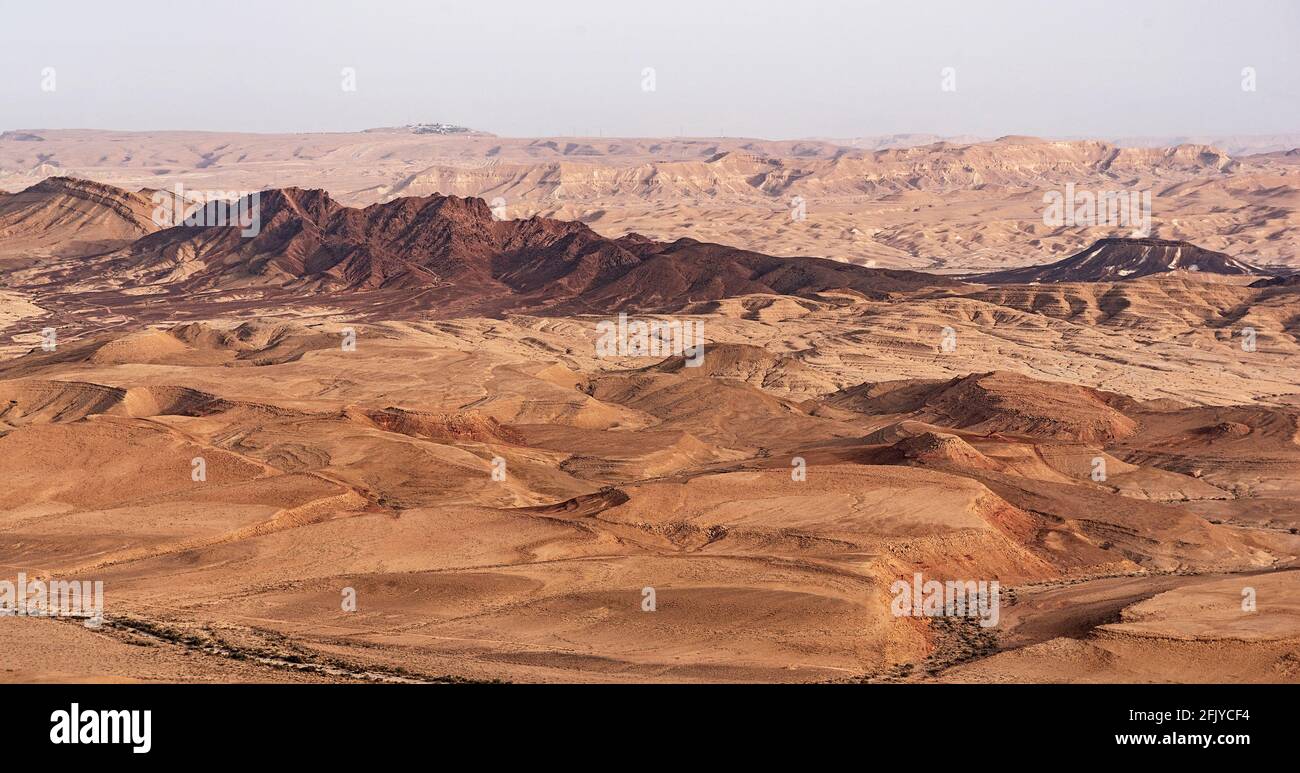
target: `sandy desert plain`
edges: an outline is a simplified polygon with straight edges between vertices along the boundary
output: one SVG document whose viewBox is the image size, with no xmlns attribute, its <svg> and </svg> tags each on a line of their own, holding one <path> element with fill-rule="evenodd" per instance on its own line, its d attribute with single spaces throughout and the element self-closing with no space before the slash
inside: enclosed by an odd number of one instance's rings
<svg viewBox="0 0 1300 773">
<path fill-rule="evenodd" d="M 1300 279 L 1300 140 L 1237 138 L 1131 148 L 1096 140 L 886 138 L 803 140 L 440 137 L 396 128 L 349 134 L 275 135 L 28 130 L 0 134 L 0 578 L 102 580 L 104 623 L 26 615 L 0 617 L 0 681 L 1018 682 L 1300 682 Z M 915 577 L 1000 583 L 1000 618 L 991 627 L 970 616 L 895 615 L 891 585 Z M 1151 192 L 1151 230 L 1140 237 L 1114 224 L 1046 226 L 1044 193 L 1077 190 Z M 700 325 L 704 352 L 604 352 L 600 338 L 619 318 Z M 259 227 L 159 224 L 160 200 L 210 215 L 191 195 L 255 192 Z"/>
</svg>

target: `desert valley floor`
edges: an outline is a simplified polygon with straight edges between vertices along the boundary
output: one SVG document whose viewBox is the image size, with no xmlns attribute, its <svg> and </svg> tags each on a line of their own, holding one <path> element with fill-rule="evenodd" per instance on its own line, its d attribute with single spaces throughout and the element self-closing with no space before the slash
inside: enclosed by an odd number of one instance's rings
<svg viewBox="0 0 1300 773">
<path fill-rule="evenodd" d="M 745 681 L 774 682 L 1049 681 L 1300 682 L 1300 287 L 1283 268 L 1295 266 L 1293 157 L 1280 153 L 1243 160 L 1186 149 L 1119 156 L 1176 189 L 1180 209 L 1214 208 L 1214 223 L 1160 225 L 1150 240 L 1085 230 L 1052 233 L 1052 248 L 987 258 L 1019 230 L 935 220 L 915 232 L 925 245 L 907 245 L 903 215 L 855 261 L 773 257 L 769 254 L 832 254 L 845 237 L 783 236 L 790 225 L 761 225 L 734 247 L 672 235 L 660 210 L 650 236 L 630 235 L 645 212 L 609 227 L 612 205 L 597 218 L 495 217 L 486 199 L 450 197 L 444 171 L 370 198 L 288 186 L 261 192 L 261 234 L 248 240 L 234 229 L 151 225 L 149 198 L 111 174 L 23 181 L 0 201 L 0 575 L 103 580 L 106 622 L 96 630 L 66 619 L 0 616 L 0 681 Z M 1001 583 L 1001 621 L 988 629 L 974 620 L 893 615 L 890 583 L 915 574 Z M 599 356 L 598 331 L 622 312 L 635 319 L 701 323 L 706 344 L 699 368 L 681 354 Z M 991 153 L 1004 179 L 1041 166 L 1038 143 L 873 151 L 860 164 L 918 164 L 923 173 L 954 152 L 965 166 Z M 980 183 L 970 205 L 984 211 L 1021 206 L 1035 192 L 1008 180 L 1002 194 Z M 940 201 L 946 174 L 884 198 Z M 861 223 L 871 192 L 843 192 L 838 218 Z M 953 262 L 960 234 L 991 246 L 969 262 Z M 741 164 L 726 146 L 699 164 Z M 1040 275 L 1010 271 L 1074 255 Z M 1078 165 L 1094 149 L 1056 149 Z M 738 219 L 705 228 L 736 236 Z"/>
</svg>

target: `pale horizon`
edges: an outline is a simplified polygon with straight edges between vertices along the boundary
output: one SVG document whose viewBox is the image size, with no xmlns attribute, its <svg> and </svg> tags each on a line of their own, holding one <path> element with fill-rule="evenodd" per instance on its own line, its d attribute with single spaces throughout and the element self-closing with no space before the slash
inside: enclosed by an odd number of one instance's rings
<svg viewBox="0 0 1300 773">
<path fill-rule="evenodd" d="M 0 36 L 0 97 L 6 105 L 3 129 L 61 128 L 288 133 L 344 132 L 421 122 L 447 122 L 503 136 L 839 138 L 904 134 L 1089 138 L 1280 134 L 1300 131 L 1300 56 L 1293 42 L 1300 25 L 1300 7 L 1286 2 L 1255 0 L 1234 4 L 1234 25 L 1224 25 L 1213 3 L 1158 0 L 1137 6 L 1111 0 L 1075 10 L 1014 1 L 983 9 L 946 1 L 915 9 L 888 3 L 823 3 L 812 7 L 762 0 L 741 11 L 676 2 L 622 9 L 586 1 L 566 15 L 514 0 L 481 7 L 395 3 L 376 10 L 359 3 L 248 5 L 216 18 L 205 8 L 181 6 L 119 24 L 112 9 L 83 3 L 70 13 L 46 7 L 14 7 Z M 343 90 L 344 68 L 352 68 L 353 91 Z M 653 88 L 646 89 L 646 68 L 653 69 Z"/>
</svg>

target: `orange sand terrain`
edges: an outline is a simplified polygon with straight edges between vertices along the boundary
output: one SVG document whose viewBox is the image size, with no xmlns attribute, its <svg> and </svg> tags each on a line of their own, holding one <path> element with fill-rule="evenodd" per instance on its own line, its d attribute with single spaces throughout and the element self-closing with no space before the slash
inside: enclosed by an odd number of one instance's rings
<svg viewBox="0 0 1300 773">
<path fill-rule="evenodd" d="M 150 218 L 156 161 L 138 153 L 95 179 L 24 180 L 0 205 L 0 578 L 102 580 L 104 622 L 0 616 L 0 681 L 768 682 L 1043 681 L 1300 682 L 1300 285 L 1260 268 L 1295 262 L 1293 158 L 1233 158 L 1206 148 L 1120 150 L 1101 144 L 1015 140 L 834 155 L 820 144 L 650 142 L 563 162 L 563 141 L 447 138 L 461 162 L 499 158 L 459 177 L 430 166 L 402 177 L 366 156 L 434 140 L 382 132 L 347 159 L 329 193 L 297 187 L 261 191 L 261 234 L 241 237 L 236 227 L 160 226 Z M 1165 185 L 1181 212 L 1217 211 L 1211 221 L 1173 224 L 1157 207 L 1159 245 L 1097 230 L 1001 224 L 988 213 L 1037 208 L 1049 157 Z M 185 185 L 255 189 L 330 177 L 339 140 L 328 134 L 303 144 L 301 173 L 285 172 L 282 139 L 248 143 L 237 156 L 205 149 L 215 138 L 177 134 L 155 152 L 185 165 Z M 915 577 L 1000 584 L 998 619 L 898 613 L 894 585 Z M 995 269 L 1078 255 L 1106 262 L 1100 281 L 1063 264 L 1039 284 L 944 276 L 883 267 Z M 702 331 L 702 351 L 608 349 L 620 315 Z M 743 200 L 755 211 L 793 195 L 832 197 L 843 208 L 793 224 L 784 208 L 756 221 L 727 208 Z M 49 132 L 43 152 L 96 157 L 94 133 Z M 1157 262 L 1198 248 L 1226 256 L 1195 270 Z M 527 215 L 489 213 L 496 192 L 534 207 Z M 8 142 L 0 141 L 0 167 L 20 167 Z M 645 185 L 677 186 L 657 204 Z"/>
</svg>

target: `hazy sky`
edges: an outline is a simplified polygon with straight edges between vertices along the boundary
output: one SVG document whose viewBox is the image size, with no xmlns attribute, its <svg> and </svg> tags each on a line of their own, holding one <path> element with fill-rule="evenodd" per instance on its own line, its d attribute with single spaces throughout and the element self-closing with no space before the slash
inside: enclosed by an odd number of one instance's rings
<svg viewBox="0 0 1300 773">
<path fill-rule="evenodd" d="M 927 132 L 940 134 L 1086 136 L 1232 134 L 1300 131 L 1300 3 L 1293 0 L 1151 0 L 893 2 L 793 0 L 593 1 L 419 0 L 116 3 L 0 1 L 0 128 L 202 129 L 264 131 L 333 131 L 432 121 L 454 122 L 505 135 L 725 135 L 781 138 Z M 956 91 L 941 90 L 941 71 L 955 67 Z M 1256 91 L 1242 90 L 1244 67 L 1256 68 Z M 342 89 L 344 67 L 355 68 L 355 92 Z M 54 91 L 42 90 L 44 68 L 54 68 Z M 643 90 L 643 68 L 654 68 L 654 91 Z"/>
</svg>

